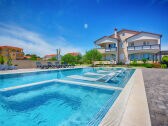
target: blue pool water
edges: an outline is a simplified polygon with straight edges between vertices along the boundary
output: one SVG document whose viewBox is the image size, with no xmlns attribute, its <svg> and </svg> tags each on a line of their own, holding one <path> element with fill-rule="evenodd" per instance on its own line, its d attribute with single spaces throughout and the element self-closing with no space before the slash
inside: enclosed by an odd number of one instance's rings
<svg viewBox="0 0 168 126">
<path fill-rule="evenodd" d="M 85 80 L 77 78 L 71 78 L 72 75 L 91 78 L 96 79 L 113 72 L 114 73 L 124 69 L 118 68 L 79 68 L 77 69 L 63 70 L 59 70 L 40 72 L 23 73 L 17 74 L 0 75 L 0 126 L 12 126 L 10 125 L 19 126 L 47 126 L 45 125 L 54 126 L 85 126 L 89 124 L 93 124 L 97 126 L 115 101 L 118 96 L 122 90 L 110 90 L 92 87 L 81 86 L 73 84 L 69 84 L 64 80 L 68 81 L 82 83 L 104 85 L 119 87 L 124 88 L 126 84 L 135 71 L 134 69 L 127 69 L 113 79 L 108 82 L 96 81 Z M 55 81 L 46 83 L 39 85 L 9 90 L 4 91 L 1 89 L 5 88 L 27 84 L 30 84 L 35 82 L 39 82 L 54 79 L 59 79 L 64 81 L 60 82 Z M 100 74 L 100 70 L 105 72 L 100 75 L 89 75 L 86 73 Z"/>
<path fill-rule="evenodd" d="M 99 70 L 108 70 L 113 71 L 121 69 L 122 68 L 113 68 L 109 69 L 105 68 L 77 68 L 79 69 L 64 70 L 60 70 L 50 71 L 40 72 L 24 73 L 14 74 L 4 75 L 0 75 L 0 88 L 4 88 L 8 87 L 21 85 L 30 83 L 42 81 L 54 79 L 65 79 L 72 80 L 80 82 L 85 82 L 91 83 L 88 81 L 82 80 L 72 79 L 67 77 L 67 76 L 72 75 L 81 75 L 81 77 L 84 73 L 91 72 L 97 72 Z M 104 83 L 96 81 L 97 82 L 91 82 L 92 83 L 98 84 L 102 84 L 115 86 L 120 87 L 124 87 L 127 82 L 134 72 L 136 70 L 132 69 L 128 69 L 127 71 L 128 73 L 123 76 L 119 77 L 119 80 L 121 81 L 116 81 L 108 83 Z M 93 76 L 92 76 L 90 77 L 95 77 Z"/>
<path fill-rule="evenodd" d="M 31 87 L 31 89 L 18 90 L 12 91 L 7 91 L 3 93 L 1 91 L 0 98 L 0 125 L 3 126 L 38 126 L 36 125 L 45 126 L 58 126 L 56 125 L 65 126 L 86 126 L 96 115 L 101 108 L 107 104 L 109 99 L 112 98 L 111 106 L 121 91 L 116 90 L 108 90 L 92 88 L 65 84 L 63 83 L 53 83 L 43 86 L 36 88 Z M 100 121 L 94 124 L 98 124 L 101 120 L 98 120 Z"/>
</svg>

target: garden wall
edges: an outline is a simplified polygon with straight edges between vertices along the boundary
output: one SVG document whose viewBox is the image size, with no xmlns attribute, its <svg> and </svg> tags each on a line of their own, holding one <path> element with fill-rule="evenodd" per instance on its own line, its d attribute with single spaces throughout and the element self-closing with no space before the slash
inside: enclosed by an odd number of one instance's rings
<svg viewBox="0 0 168 126">
<path fill-rule="evenodd" d="M 32 68 L 36 68 L 36 62 L 38 61 L 24 60 L 12 60 L 12 64 L 15 65 L 17 65 L 17 68 L 20 69 Z M 47 61 L 39 61 L 43 64 L 47 64 Z M 50 62 L 52 62 L 51 60 Z M 53 63 L 54 65 L 54 62 Z"/>
</svg>

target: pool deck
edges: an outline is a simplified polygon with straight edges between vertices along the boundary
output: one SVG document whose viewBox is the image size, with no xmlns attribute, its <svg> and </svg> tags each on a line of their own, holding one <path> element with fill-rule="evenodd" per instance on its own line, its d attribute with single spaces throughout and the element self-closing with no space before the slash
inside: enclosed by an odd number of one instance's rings
<svg viewBox="0 0 168 126">
<path fill-rule="evenodd" d="M 121 93 L 107 113 L 100 124 L 100 126 L 151 126 L 151 124 L 148 106 L 147 101 L 144 84 L 142 73 L 141 69 L 137 69 Z"/>
<path fill-rule="evenodd" d="M 142 70 L 143 74 L 144 81 L 147 97 L 150 114 L 152 126 L 168 126 L 168 69 L 144 69 Z"/>
</svg>

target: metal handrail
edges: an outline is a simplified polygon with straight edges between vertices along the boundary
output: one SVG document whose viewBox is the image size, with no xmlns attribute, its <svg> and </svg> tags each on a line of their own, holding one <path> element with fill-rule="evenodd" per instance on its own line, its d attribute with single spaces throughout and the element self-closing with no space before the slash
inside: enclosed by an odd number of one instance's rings
<svg viewBox="0 0 168 126">
<path fill-rule="evenodd" d="M 133 46 L 129 46 L 128 45 L 127 50 L 131 50 L 129 49 L 130 47 L 132 51 L 133 50 L 137 50 L 135 49 L 139 47 L 138 51 L 139 50 L 143 50 L 150 49 L 154 49 L 152 47 L 158 46 L 156 47 L 160 48 L 160 44 L 155 44 L 153 45 L 147 45 Z M 145 47 L 150 47 L 148 48 L 143 48 Z"/>
</svg>

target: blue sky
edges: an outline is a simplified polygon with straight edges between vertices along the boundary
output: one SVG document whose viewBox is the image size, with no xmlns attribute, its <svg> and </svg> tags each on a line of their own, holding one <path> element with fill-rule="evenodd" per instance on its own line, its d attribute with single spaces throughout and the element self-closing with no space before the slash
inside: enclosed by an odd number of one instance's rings
<svg viewBox="0 0 168 126">
<path fill-rule="evenodd" d="M 162 49 L 168 49 L 168 0 L 103 0 L 0 0 L 0 45 L 10 45 L 23 47 L 26 53 L 35 53 L 41 56 L 46 54 L 55 53 L 56 48 L 61 48 L 63 54 L 69 52 L 76 51 L 84 53 L 85 51 L 90 49 L 94 47 L 93 41 L 105 35 L 113 34 L 114 28 L 123 29 L 128 29 L 158 33 L 163 35 L 162 40 Z"/>
</svg>

